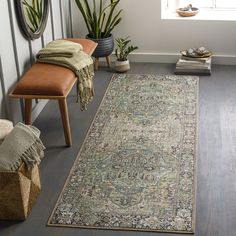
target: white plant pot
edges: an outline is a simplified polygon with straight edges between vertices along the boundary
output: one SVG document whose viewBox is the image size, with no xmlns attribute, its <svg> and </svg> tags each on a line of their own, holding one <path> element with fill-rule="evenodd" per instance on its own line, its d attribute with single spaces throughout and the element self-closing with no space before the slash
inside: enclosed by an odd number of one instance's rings
<svg viewBox="0 0 236 236">
<path fill-rule="evenodd" d="M 116 72 L 125 72 L 129 70 L 130 69 L 130 65 L 129 60 L 125 60 L 127 61 L 116 61 L 115 64 L 115 68 Z"/>
</svg>

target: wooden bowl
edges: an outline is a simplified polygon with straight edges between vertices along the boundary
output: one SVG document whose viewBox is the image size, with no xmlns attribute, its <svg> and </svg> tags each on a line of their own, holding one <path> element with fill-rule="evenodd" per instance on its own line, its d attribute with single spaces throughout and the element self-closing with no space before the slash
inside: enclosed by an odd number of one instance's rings
<svg viewBox="0 0 236 236">
<path fill-rule="evenodd" d="M 196 58 L 207 58 L 212 56 L 214 54 L 210 51 L 208 51 L 203 55 L 196 55 L 198 54 L 194 55 L 188 55 L 187 50 L 184 50 L 180 51 L 181 55 L 185 57 Z"/>
<path fill-rule="evenodd" d="M 193 6 L 192 11 L 185 11 L 181 9 L 183 8 L 179 8 L 175 11 L 181 16 L 184 17 L 188 17 L 195 16 L 199 11 L 199 9 L 194 7 Z"/>
</svg>

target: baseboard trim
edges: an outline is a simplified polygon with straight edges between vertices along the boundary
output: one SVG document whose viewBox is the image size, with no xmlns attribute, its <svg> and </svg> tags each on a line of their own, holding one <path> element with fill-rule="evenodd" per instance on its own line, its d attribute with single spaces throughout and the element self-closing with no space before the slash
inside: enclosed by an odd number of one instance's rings
<svg viewBox="0 0 236 236">
<path fill-rule="evenodd" d="M 154 63 L 176 63 L 176 62 L 180 56 L 180 54 L 176 53 L 154 53 L 136 52 L 138 53 L 133 53 L 129 55 L 129 57 L 130 61 L 135 62 L 144 62 L 149 63 L 147 62 Z M 212 64 L 223 65 L 236 65 L 236 56 L 232 55 L 214 55 L 213 57 Z M 115 58 L 115 56 L 113 53 L 112 57 Z"/>
</svg>

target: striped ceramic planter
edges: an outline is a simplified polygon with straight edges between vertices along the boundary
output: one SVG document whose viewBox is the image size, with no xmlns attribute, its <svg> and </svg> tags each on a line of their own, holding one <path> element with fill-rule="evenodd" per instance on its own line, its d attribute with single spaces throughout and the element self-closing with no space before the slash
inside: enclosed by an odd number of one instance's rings
<svg viewBox="0 0 236 236">
<path fill-rule="evenodd" d="M 94 52 L 93 52 L 92 56 L 96 58 L 102 57 L 106 57 L 110 55 L 113 51 L 114 47 L 114 42 L 113 37 L 111 34 L 109 37 L 105 38 L 96 39 L 92 38 L 88 35 L 87 34 L 86 38 L 91 40 L 97 43 L 98 43 L 98 45 Z"/>
</svg>

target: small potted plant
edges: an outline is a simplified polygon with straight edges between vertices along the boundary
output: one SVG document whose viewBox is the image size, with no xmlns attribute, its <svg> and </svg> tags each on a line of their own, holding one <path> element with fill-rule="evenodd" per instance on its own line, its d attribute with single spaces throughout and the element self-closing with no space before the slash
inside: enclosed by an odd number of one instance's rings
<svg viewBox="0 0 236 236">
<path fill-rule="evenodd" d="M 116 39 L 117 47 L 119 48 L 116 48 L 115 53 L 117 59 L 115 63 L 115 70 L 118 72 L 125 72 L 129 70 L 130 68 L 130 64 L 128 59 L 128 55 L 135 50 L 139 48 L 136 46 L 130 45 L 128 44 L 132 41 L 128 38 L 130 37 L 125 37 L 127 38 L 118 38 Z"/>
</svg>

